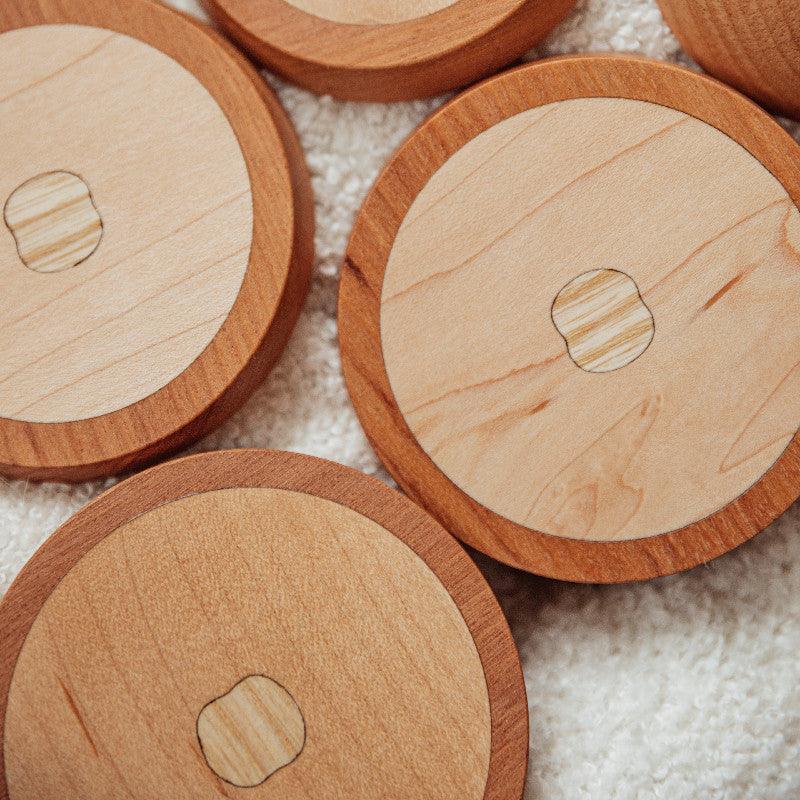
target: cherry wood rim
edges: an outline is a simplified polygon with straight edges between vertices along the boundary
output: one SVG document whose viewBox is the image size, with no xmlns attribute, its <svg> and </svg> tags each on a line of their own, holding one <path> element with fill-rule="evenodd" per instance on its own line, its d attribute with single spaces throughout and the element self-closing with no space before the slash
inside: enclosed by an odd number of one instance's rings
<svg viewBox="0 0 800 800">
<path fill-rule="evenodd" d="M 516 60 L 548 34 L 572 9 L 576 0 L 462 0 L 426 16 L 391 24 L 359 25 L 336 22 L 310 14 L 282 0 L 253 0 L 247 4 L 246 15 L 235 6 L 239 0 L 200 0 L 214 20 L 248 52 L 286 78 L 314 92 L 352 100 L 390 101 L 415 99 L 434 95 L 473 81 Z M 257 27 L 251 22 L 254 18 L 265 21 Z"/>
<path fill-rule="evenodd" d="M 309 285 L 313 262 L 314 209 L 310 180 L 299 141 L 281 104 L 249 63 L 227 41 L 206 26 L 153 0 L 130 0 L 123 4 L 110 0 L 33 0 L 25 3 L 5 4 L 0 10 L 0 32 L 41 24 L 76 24 L 106 28 L 147 43 L 176 60 L 206 87 L 227 117 L 240 144 L 250 177 L 254 216 L 251 254 L 242 287 L 228 317 L 210 344 L 186 370 L 160 390 L 120 410 L 86 420 L 38 424 L 0 418 L 0 472 L 11 477 L 39 480 L 83 481 L 135 468 L 195 441 L 234 413 L 266 376 L 283 349 L 297 319 Z"/>
<path fill-rule="evenodd" d="M 380 298 L 386 266 L 397 231 L 414 199 L 435 171 L 468 141 L 509 116 L 543 104 L 581 97 L 611 97 L 648 101 L 681 111 L 712 125 L 745 148 L 779 180 L 795 203 L 800 206 L 800 148 L 775 121 L 748 99 L 719 82 L 677 66 L 634 57 L 609 55 L 557 57 L 518 68 L 482 83 L 450 102 L 420 127 L 393 156 L 363 204 L 343 262 L 339 299 L 340 346 L 346 383 L 364 429 L 378 455 L 402 488 L 464 542 L 504 563 L 543 576 L 576 582 L 614 583 L 643 580 L 679 572 L 710 561 L 749 540 L 782 514 L 800 495 L 800 433 L 796 434 L 778 461 L 752 487 L 719 511 L 682 529 L 648 538 L 619 542 L 595 542 L 560 538 L 518 525 L 480 505 L 444 476 L 421 448 L 401 414 L 390 385 L 383 359 L 380 328 Z"/>
<path fill-rule="evenodd" d="M 526 691 L 519 658 L 505 617 L 483 576 L 459 544 L 428 515 L 396 491 L 377 480 L 340 465 L 305 455 L 265 450 L 234 450 L 191 456 L 151 468 L 115 486 L 81 510 L 53 534 L 24 567 L 0 604 L 0 629 L 3 633 L 0 654 L 0 732 L 4 731 L 5 711 L 16 662 L 28 632 L 45 602 L 63 578 L 87 552 L 123 524 L 158 507 L 191 495 L 229 488 L 277 488 L 319 496 L 349 508 L 381 525 L 411 548 L 436 575 L 456 603 L 473 637 L 485 674 L 489 696 L 492 732 L 489 773 L 484 800 L 509 800 L 522 797 L 527 768 L 529 730 Z M 4 769 L 0 789 L 0 800 L 9 798 Z"/>
</svg>

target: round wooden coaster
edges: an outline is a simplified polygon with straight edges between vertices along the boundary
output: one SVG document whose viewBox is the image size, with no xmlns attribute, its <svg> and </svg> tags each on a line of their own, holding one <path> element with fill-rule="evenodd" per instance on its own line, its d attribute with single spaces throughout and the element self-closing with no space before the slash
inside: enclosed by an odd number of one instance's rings
<svg viewBox="0 0 800 800">
<path fill-rule="evenodd" d="M 362 798 L 521 799 L 527 763 L 528 723 L 525 690 L 517 654 L 501 610 L 480 573 L 458 544 L 425 513 L 382 483 L 340 466 L 301 455 L 262 451 L 231 451 L 192 457 L 151 469 L 113 488 L 58 530 L 22 571 L 0 606 L 0 725 L 5 769 L 0 798 L 14 800 L 124 796 L 135 798 Z"/>
<path fill-rule="evenodd" d="M 519 58 L 564 18 L 576 0 L 351 0 L 343 4 L 340 0 L 202 0 L 219 25 L 255 57 L 286 78 L 312 91 L 350 100 L 388 101 L 413 99 L 438 94 L 476 80 Z"/>
<path fill-rule="evenodd" d="M 658 0 L 666 20 L 685 50 L 709 73 L 744 92 L 779 114 L 800 120 L 800 82 L 796 65 L 800 60 L 800 8 L 795 0 L 766 0 L 757 4 L 744 4 L 728 0 Z"/>
<path fill-rule="evenodd" d="M 0 9 L 0 209 L 0 274 L 4 299 L 0 307 L 0 472 L 35 479 L 82 480 L 121 471 L 186 444 L 220 423 L 246 399 L 279 355 L 299 313 L 313 262 L 313 199 L 299 144 L 279 103 L 244 59 L 211 30 L 150 0 L 40 0 L 5 4 Z"/>
<path fill-rule="evenodd" d="M 543 575 L 576 581 L 615 582 L 664 575 L 708 561 L 745 541 L 783 512 L 800 493 L 797 433 L 800 414 L 800 323 L 794 310 L 800 294 L 800 147 L 768 116 L 731 89 L 678 67 L 630 58 L 586 56 L 550 60 L 508 72 L 462 95 L 431 118 L 394 156 L 363 206 L 349 246 L 340 288 L 340 335 L 345 375 L 360 418 L 379 455 L 402 487 L 464 541 L 501 561 Z"/>
</svg>

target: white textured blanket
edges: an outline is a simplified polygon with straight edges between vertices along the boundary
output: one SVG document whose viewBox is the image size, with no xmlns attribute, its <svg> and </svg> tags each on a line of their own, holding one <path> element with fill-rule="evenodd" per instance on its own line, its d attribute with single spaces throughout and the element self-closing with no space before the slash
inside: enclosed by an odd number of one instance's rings
<svg viewBox="0 0 800 800">
<path fill-rule="evenodd" d="M 800 799 L 800 507 L 796 507 L 756 540 L 705 568 L 642 585 L 603 588 L 563 585 L 527 576 L 479 559 L 480 565 L 502 600 L 519 646 L 527 680 L 531 717 L 530 768 L 527 798 L 539 800 L 796 800 Z M 432 101 L 385 106 L 338 103 L 274 82 L 302 137 L 317 195 L 317 274 L 294 338 L 273 374 L 239 414 L 195 449 L 250 446 L 295 450 L 318 455 L 385 477 L 362 433 L 344 388 L 337 351 L 335 311 L 338 266 L 356 209 L 391 150 L 439 103 Z M 599 50 L 631 51 L 663 59 L 684 61 L 653 0 L 590 0 L 580 6 L 541 48 L 539 54 Z M 1 482 L 0 487 L 0 592 L 5 590 L 21 566 L 59 523 L 105 487 L 99 484 L 71 487 Z M 199 14 L 195 0 L 172 0 L 174 5 Z"/>
</svg>

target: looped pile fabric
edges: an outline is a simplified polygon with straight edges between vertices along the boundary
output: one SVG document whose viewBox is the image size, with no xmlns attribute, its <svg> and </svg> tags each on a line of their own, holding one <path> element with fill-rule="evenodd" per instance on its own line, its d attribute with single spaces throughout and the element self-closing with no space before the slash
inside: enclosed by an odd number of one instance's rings
<svg viewBox="0 0 800 800">
<path fill-rule="evenodd" d="M 521 654 L 529 696 L 531 727 L 528 800 L 798 800 L 800 793 L 800 509 L 797 505 L 767 531 L 737 551 L 687 574 L 626 587 L 584 587 L 555 583 L 519 573 L 475 556 L 503 604 Z M 336 336 L 337 273 L 354 215 L 376 175 L 393 150 L 443 99 L 389 105 L 344 103 L 314 96 L 268 76 L 297 127 L 312 171 L 317 207 L 317 265 L 314 283 L 296 332 L 273 374 L 234 418 L 192 450 L 238 447 L 266 447 L 304 452 L 341 462 L 389 481 L 362 433 L 342 382 Z M 587 0 L 529 58 L 572 52 L 615 50 L 691 65 L 664 23 L 654 0 Z M 0 481 L 0 592 L 4 592 L 21 567 L 58 525 L 112 482 L 68 486 Z M 172 0 L 172 5 L 203 17 L 195 0 Z"/>
</svg>

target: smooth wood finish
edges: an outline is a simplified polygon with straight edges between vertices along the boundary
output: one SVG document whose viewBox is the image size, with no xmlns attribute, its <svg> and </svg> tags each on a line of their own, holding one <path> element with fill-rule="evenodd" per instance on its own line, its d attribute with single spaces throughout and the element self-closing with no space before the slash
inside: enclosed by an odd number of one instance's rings
<svg viewBox="0 0 800 800">
<path fill-rule="evenodd" d="M 629 276 L 615 270 L 604 269 L 586 272 L 569 282 L 557 295 L 551 310 L 553 322 L 565 341 L 569 355 L 575 364 L 587 371 L 600 373 L 613 371 L 628 365 L 642 355 L 652 342 L 655 330 L 652 314 L 642 299 L 636 282 Z"/>
<path fill-rule="evenodd" d="M 328 20 L 345 24 L 364 25 L 393 24 L 427 16 L 455 4 L 459 0 L 348 0 L 344 3 L 339 0 L 285 0 L 291 5 L 309 14 Z"/>
<path fill-rule="evenodd" d="M 528 749 L 527 706 L 518 658 L 504 618 L 481 574 L 460 547 L 418 507 L 378 482 L 340 466 L 299 455 L 258 451 L 205 454 L 157 467 L 116 486 L 57 531 L 23 570 L 0 605 L 0 715 L 5 769 L 0 798 L 46 800 L 116 796 L 189 798 L 242 797 L 452 798 L 521 799 Z"/>
<path fill-rule="evenodd" d="M 216 22 L 248 52 L 284 77 L 314 92 L 351 100 L 390 101 L 431 96 L 471 82 L 519 58 L 545 36 L 573 8 L 574 0 L 347 0 L 203 0 Z"/>
<path fill-rule="evenodd" d="M 26 180 L 51 171 L 71 171 L 87 185 L 105 230 L 98 248 L 76 267 L 44 275 L 24 268 L 13 236 L 0 237 L 0 269 L 8 302 L 0 330 L 0 472 L 35 479 L 84 480 L 129 469 L 189 443 L 217 425 L 240 406 L 276 360 L 296 320 L 308 284 L 313 257 L 313 199 L 299 144 L 279 103 L 244 59 L 210 29 L 150 0 L 136 0 L 123 6 L 110 0 L 38 0 L 32 3 L 6 3 L 0 10 L 3 113 L 0 124 L 6 146 L 0 159 L 0 195 L 10 198 Z M 39 136 L 27 136 L 31 117 L 49 120 Z M 87 114 L 87 96 L 97 105 Z"/>
<path fill-rule="evenodd" d="M 197 733 L 201 749 L 208 765 L 219 778 L 240 788 L 251 788 L 262 784 L 276 772 L 294 762 L 302 751 L 306 741 L 306 729 L 302 712 L 289 692 L 274 680 L 262 675 L 251 675 L 238 682 L 228 693 L 212 701 L 202 709 L 197 722 Z"/>
<path fill-rule="evenodd" d="M 65 172 L 51 172 L 31 178 L 16 189 L 7 200 L 4 210 L 4 219 L 15 240 L 20 258 L 27 267 L 38 272 L 49 273 L 71 268 L 85 261 L 98 247 L 102 238 L 103 225 L 89 188 L 79 176 Z"/>
<path fill-rule="evenodd" d="M 8 240 L 0 255 L 4 293 L 9 300 L 0 323 L 0 416 L 33 423 L 59 423 L 111 414 L 157 392 L 181 374 L 205 350 L 231 312 L 248 268 L 253 230 L 253 203 L 247 165 L 236 137 L 221 108 L 198 80 L 172 59 L 139 40 L 97 28 L 62 25 L 19 29 L 4 34 L 0 51 L 0 95 L 5 97 L 0 136 L 7 143 L 3 156 L 0 198 L 22 177 L 56 164 L 74 166 L 90 180 L 95 201 L 109 217 L 109 228 L 100 252 L 80 269 L 46 280 L 20 269 Z M 36 178 L 13 191 L 9 203 L 14 217 L 26 213 L 23 205 L 53 203 L 60 216 L 33 207 L 34 224 L 20 230 L 26 242 L 58 255 L 50 241 L 62 236 L 67 246 L 76 236 L 62 216 L 73 207 L 61 186 L 51 187 Z M 33 113 L 48 132 L 37 143 L 21 134 Z M 46 73 L 31 84 L 28 74 L 14 74 L 17 64 L 46 64 Z M 99 142 L 125 142 L 120 152 L 114 154 Z M 31 187 L 47 193 L 46 200 L 30 200 Z M 87 117 L 85 97 L 92 98 L 93 112 Z M 39 241 L 32 237 L 31 228 L 39 229 Z"/>
<path fill-rule="evenodd" d="M 797 210 L 800 149 L 773 121 L 730 89 L 680 68 L 622 57 L 561 58 L 511 71 L 461 96 L 428 121 L 395 156 L 362 208 L 348 251 L 340 292 L 340 332 L 345 374 L 360 417 L 377 451 L 401 486 L 469 544 L 507 563 L 548 576 L 581 581 L 622 581 L 651 577 L 695 566 L 731 549 L 766 526 L 797 497 L 800 485 L 795 436 L 800 418 L 798 324 L 791 309 L 800 290 L 800 215 Z M 570 282 L 593 269 L 612 269 L 630 277 L 655 324 L 652 342 L 636 358 L 612 371 L 589 372 L 572 360 L 552 306 Z"/>
<path fill-rule="evenodd" d="M 735 0 L 658 0 L 665 18 L 686 51 L 709 73 L 742 91 L 775 112 L 800 120 L 800 5 L 794 0 L 763 0 L 757 3 L 742 3 Z"/>
</svg>

